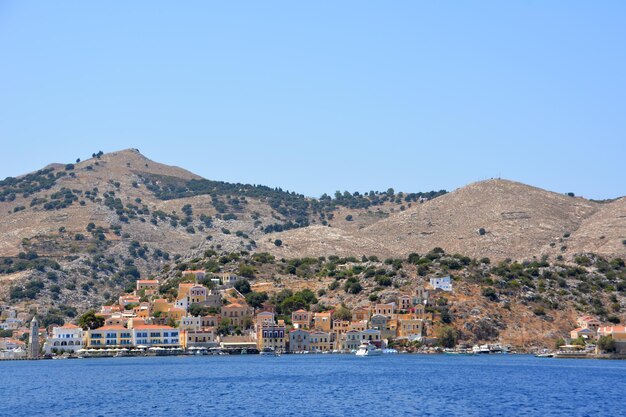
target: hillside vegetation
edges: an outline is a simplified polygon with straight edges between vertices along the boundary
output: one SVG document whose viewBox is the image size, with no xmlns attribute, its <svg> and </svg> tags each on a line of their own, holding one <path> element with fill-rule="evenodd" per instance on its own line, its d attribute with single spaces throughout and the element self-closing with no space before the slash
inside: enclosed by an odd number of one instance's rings
<svg viewBox="0 0 626 417">
<path fill-rule="evenodd" d="M 141 277 L 172 276 L 182 265 L 208 261 L 214 270 L 237 267 L 242 262 L 258 270 L 257 278 L 269 281 L 269 287 L 286 289 L 303 285 L 327 292 L 319 298 L 321 303 L 355 305 L 394 290 L 408 292 L 420 281 L 432 275 L 452 273 L 460 288 L 449 308 L 461 332 L 476 308 L 483 319 L 504 320 L 499 334 L 511 333 L 516 324 L 554 330 L 582 310 L 620 321 L 624 272 L 619 260 L 626 258 L 626 199 L 598 202 L 556 193 L 505 180 L 490 180 L 472 184 L 454 191 L 398 192 L 394 190 L 361 192 L 337 192 L 317 198 L 260 185 L 234 184 L 204 179 L 181 168 L 155 163 L 133 149 L 106 154 L 97 151 L 88 160 L 50 165 L 34 173 L 0 181 L 0 279 L 0 298 L 25 308 L 68 315 L 113 299 Z M 356 293 L 343 292 L 344 280 L 356 278 L 363 289 Z M 337 259 L 349 259 L 350 273 L 330 269 Z M 275 261 L 259 264 L 254 256 L 265 253 Z M 443 255 L 427 261 L 438 247 Z M 337 280 L 336 289 L 324 288 Z M 237 254 L 236 261 L 221 262 Z"/>
</svg>

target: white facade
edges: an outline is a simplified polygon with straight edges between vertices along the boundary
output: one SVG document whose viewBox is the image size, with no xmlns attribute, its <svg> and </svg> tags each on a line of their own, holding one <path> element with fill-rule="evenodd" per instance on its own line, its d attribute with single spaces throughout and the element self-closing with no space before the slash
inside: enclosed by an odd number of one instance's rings
<svg viewBox="0 0 626 417">
<path fill-rule="evenodd" d="M 51 354 L 55 348 L 57 352 L 75 352 L 84 347 L 84 331 L 79 327 L 72 325 L 67 325 L 59 327 L 53 327 L 52 336 L 48 337 L 44 345 L 44 350 L 45 354 Z"/>
<path fill-rule="evenodd" d="M 451 292 L 452 290 L 452 284 L 451 279 L 448 275 L 448 277 L 436 278 L 430 278 L 430 284 L 435 290 L 438 289 Z"/>
</svg>

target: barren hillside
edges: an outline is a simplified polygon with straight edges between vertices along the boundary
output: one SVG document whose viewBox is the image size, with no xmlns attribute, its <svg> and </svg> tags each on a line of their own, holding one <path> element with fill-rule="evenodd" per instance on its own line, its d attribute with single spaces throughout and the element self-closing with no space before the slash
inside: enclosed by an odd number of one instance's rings
<svg viewBox="0 0 626 417">
<path fill-rule="evenodd" d="M 626 199 L 603 203 L 562 195 L 506 180 L 490 180 L 472 184 L 450 193 L 443 190 L 420 193 L 370 192 L 365 194 L 341 192 L 315 199 L 291 192 L 256 185 L 227 183 L 204 179 L 183 169 L 153 162 L 133 149 L 105 154 L 99 153 L 84 161 L 68 164 L 53 163 L 40 171 L 0 181 L 0 267 L 0 298 L 14 302 L 96 304 L 117 293 L 140 277 L 157 275 L 175 259 L 202 255 L 207 250 L 222 252 L 270 252 L 280 258 L 377 255 L 381 259 L 405 257 L 412 252 L 423 254 L 438 246 L 450 253 L 501 260 L 507 258 L 522 260 L 546 254 L 552 259 L 562 256 L 568 261 L 580 253 L 593 252 L 609 257 L 626 256 Z"/>
</svg>

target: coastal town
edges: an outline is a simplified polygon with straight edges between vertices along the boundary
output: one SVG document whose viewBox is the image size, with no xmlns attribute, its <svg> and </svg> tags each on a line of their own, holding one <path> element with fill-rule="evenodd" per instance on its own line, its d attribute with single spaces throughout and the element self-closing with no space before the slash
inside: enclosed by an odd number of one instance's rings
<svg viewBox="0 0 626 417">
<path fill-rule="evenodd" d="M 370 302 L 351 309 L 342 306 L 322 311 L 296 307 L 286 316 L 277 314 L 275 305 L 266 299 L 259 300 L 249 299 L 242 293 L 251 291 L 250 282 L 234 273 L 208 273 L 202 270 L 186 270 L 174 291 L 163 293 L 164 285 L 157 279 L 137 280 L 134 292 L 120 296 L 117 304 L 101 306 L 99 310 L 85 313 L 76 323 L 40 327 L 37 316 L 2 306 L 0 328 L 6 337 L 0 338 L 0 359 L 22 359 L 197 354 L 354 353 L 365 347 L 373 352 L 395 353 L 400 352 L 465 354 L 508 353 L 516 349 L 496 343 L 470 346 L 442 340 L 446 335 L 432 333 L 433 321 L 440 319 L 426 309 L 437 294 L 453 292 L 451 277 L 434 277 L 410 294 L 400 294 L 394 301 L 383 303 Z M 605 325 L 590 315 L 578 319 L 578 328 L 572 330 L 568 340 L 560 339 L 553 350 L 537 351 L 539 357 L 590 357 L 603 351 L 621 353 L 626 352 L 626 330 L 624 326 Z M 316 295 L 305 289 L 295 294 L 303 306 Z"/>
</svg>

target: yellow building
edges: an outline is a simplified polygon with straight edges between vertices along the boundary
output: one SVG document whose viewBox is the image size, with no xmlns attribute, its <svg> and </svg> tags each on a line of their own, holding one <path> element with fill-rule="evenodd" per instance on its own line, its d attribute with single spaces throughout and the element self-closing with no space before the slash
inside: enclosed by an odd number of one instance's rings
<svg viewBox="0 0 626 417">
<path fill-rule="evenodd" d="M 374 314 L 386 316 L 389 320 L 395 313 L 395 303 L 387 303 L 385 304 L 376 304 Z"/>
<path fill-rule="evenodd" d="M 157 280 L 138 280 L 136 283 L 136 291 L 140 291 L 144 290 L 145 294 L 154 293 L 158 292 L 159 286 L 159 281 Z"/>
<path fill-rule="evenodd" d="M 408 318 L 410 319 L 398 319 L 399 324 L 397 329 L 397 333 L 398 337 L 402 337 L 421 336 L 423 329 L 423 321 L 419 319 Z"/>
<path fill-rule="evenodd" d="M 178 322 L 179 321 L 181 320 L 184 315 L 185 317 L 186 311 L 183 309 L 174 307 L 170 307 L 172 308 L 169 308 L 166 314 L 167 318 Z"/>
<path fill-rule="evenodd" d="M 358 307 L 352 311 L 352 321 L 355 322 L 362 321 L 364 320 L 369 321 L 369 320 L 371 316 L 371 308 L 369 307 Z"/>
<path fill-rule="evenodd" d="M 195 330 L 191 330 L 181 331 L 181 339 L 183 342 L 183 348 L 196 347 L 210 347 L 217 346 L 217 341 L 216 341 L 214 328 L 210 327 L 211 328 L 204 328 Z"/>
<path fill-rule="evenodd" d="M 296 311 L 292 312 L 292 323 L 295 328 L 302 329 L 310 329 L 313 315 L 310 311 L 303 310 L 305 309 L 301 309 Z"/>
<path fill-rule="evenodd" d="M 368 321 L 366 320 L 362 320 L 360 321 L 355 321 L 351 322 L 349 330 L 362 331 L 366 330 L 368 327 Z"/>
<path fill-rule="evenodd" d="M 233 303 L 228 305 L 222 306 L 221 310 L 221 314 L 222 318 L 228 318 L 233 326 L 243 327 L 244 323 L 244 319 L 252 316 L 252 311 L 250 307 L 246 304 Z"/>
<path fill-rule="evenodd" d="M 166 300 L 164 299 L 157 299 L 153 301 L 152 306 L 152 313 L 166 313 L 169 309 L 173 307 L 173 305 Z"/>
<path fill-rule="evenodd" d="M 86 332 L 86 341 L 85 346 L 88 348 L 104 348 L 127 347 L 131 346 L 133 341 L 132 331 L 122 326 L 104 326 L 97 329 Z"/>
<path fill-rule="evenodd" d="M 331 337 L 330 333 L 326 332 L 318 331 L 314 331 L 310 333 L 310 339 L 309 348 L 311 352 L 319 352 L 328 351 L 332 350 Z"/>
<path fill-rule="evenodd" d="M 314 326 L 315 330 L 326 332 L 330 332 L 332 329 L 332 310 L 327 312 L 319 312 L 314 314 Z"/>
</svg>

